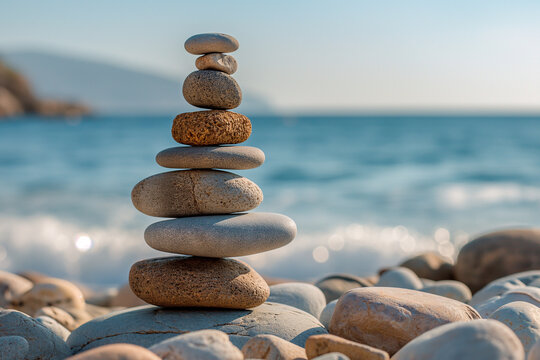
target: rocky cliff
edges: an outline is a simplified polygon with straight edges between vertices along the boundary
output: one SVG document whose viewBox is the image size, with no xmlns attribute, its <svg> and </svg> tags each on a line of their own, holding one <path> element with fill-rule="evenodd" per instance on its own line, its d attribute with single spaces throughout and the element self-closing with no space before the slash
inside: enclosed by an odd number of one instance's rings
<svg viewBox="0 0 540 360">
<path fill-rule="evenodd" d="M 78 103 L 44 99 L 40 99 L 36 97 L 29 83 L 24 76 L 0 61 L 0 118 L 20 115 L 25 114 L 34 114 L 42 116 L 51 116 L 74 117 L 90 114 L 90 110 L 87 106 Z"/>
</svg>

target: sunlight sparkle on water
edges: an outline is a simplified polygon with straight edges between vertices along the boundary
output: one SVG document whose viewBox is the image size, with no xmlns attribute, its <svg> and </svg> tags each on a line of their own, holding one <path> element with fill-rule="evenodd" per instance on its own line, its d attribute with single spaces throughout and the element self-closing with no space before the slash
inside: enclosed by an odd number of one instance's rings
<svg viewBox="0 0 540 360">
<path fill-rule="evenodd" d="M 323 246 L 318 246 L 313 250 L 312 255 L 314 260 L 319 263 L 325 263 L 329 258 L 329 252 L 327 248 Z"/>
<path fill-rule="evenodd" d="M 92 240 L 88 235 L 80 234 L 82 235 L 78 235 L 75 241 L 75 245 L 78 250 L 82 252 L 86 252 L 86 251 L 90 250 L 93 244 Z"/>
</svg>

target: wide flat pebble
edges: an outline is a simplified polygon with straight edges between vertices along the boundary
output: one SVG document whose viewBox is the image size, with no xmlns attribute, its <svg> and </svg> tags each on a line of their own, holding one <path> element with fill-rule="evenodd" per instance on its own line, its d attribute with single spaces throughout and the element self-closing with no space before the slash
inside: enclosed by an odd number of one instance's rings
<svg viewBox="0 0 540 360">
<path fill-rule="evenodd" d="M 13 310 L 0 309 L 0 336 L 19 336 L 25 338 L 29 345 L 29 349 L 25 357 L 26 360 L 59 360 L 71 355 L 70 349 L 63 340 L 47 328 L 43 326 L 38 322 L 27 315 L 19 311 Z"/>
<path fill-rule="evenodd" d="M 212 307 L 242 309 L 255 307 L 265 302 L 269 295 L 270 290 L 264 279 L 247 264 L 233 259 L 219 259 L 184 256 L 148 259 L 137 262 L 131 268 L 129 276 L 130 287 L 138 297 L 151 304 L 168 307 Z"/>
<path fill-rule="evenodd" d="M 152 224 L 145 231 L 144 237 L 148 245 L 154 249 L 166 252 L 208 257 L 231 257 L 255 254 L 278 248 L 286 245 L 294 239 L 297 229 L 293 220 L 284 215 L 269 213 L 248 213 L 246 214 L 187 217 L 163 221 Z"/>
<path fill-rule="evenodd" d="M 212 70 L 221 71 L 231 75 L 236 72 L 237 68 L 237 61 L 233 56 L 220 53 L 210 53 L 197 58 L 196 63 L 197 69 L 202 70 Z"/>
<path fill-rule="evenodd" d="M 242 92 L 240 87 L 236 81 L 229 75 L 221 71 L 207 70 L 198 70 L 188 75 L 184 81 L 182 91 L 184 97 L 187 102 L 192 105 L 201 108 L 226 110 L 235 108 L 240 105 L 242 98 Z"/>
<path fill-rule="evenodd" d="M 442 280 L 449 280 L 453 279 L 453 262 L 449 259 L 435 252 L 426 252 L 408 259 L 401 264 L 400 267 L 405 267 L 410 269 L 416 273 L 418 277 L 437 281 Z"/>
<path fill-rule="evenodd" d="M 307 359 L 305 350 L 301 347 L 274 335 L 263 334 L 265 335 L 258 335 L 250 339 L 242 348 L 242 353 L 246 359 L 290 360 L 302 360 Z"/>
<path fill-rule="evenodd" d="M 187 52 L 196 55 L 212 53 L 226 53 L 233 52 L 238 49 L 239 45 L 238 41 L 233 36 L 220 33 L 205 33 L 194 35 L 187 39 L 184 45 Z"/>
<path fill-rule="evenodd" d="M 408 342 L 423 333 L 442 324 L 458 321 L 466 321 L 480 318 L 479 314 L 470 306 L 451 299 L 414 290 L 395 288 L 372 287 L 370 288 L 360 288 L 351 290 L 342 296 L 336 305 L 329 329 L 330 333 L 386 351 L 391 355 L 395 353 Z"/>
<path fill-rule="evenodd" d="M 443 325 L 427 332 L 412 340 L 393 356 L 391 360 L 429 360 L 433 359 L 442 360 L 524 360 L 524 354 L 523 347 L 513 332 L 506 326 L 494 320 L 476 320 L 467 322 L 460 322 Z"/>
<path fill-rule="evenodd" d="M 5 360 L 25 360 L 29 351 L 29 344 L 27 340 L 23 337 L 19 336 L 2 336 L 0 339 L 0 359 Z"/>
<path fill-rule="evenodd" d="M 160 165 L 167 168 L 188 169 L 209 169 L 213 168 L 220 169 L 227 169 L 242 170 L 255 168 L 263 164 L 265 157 L 264 152 L 258 148 L 246 146 L 199 146 L 195 147 L 189 146 L 182 146 L 165 149 L 156 155 L 156 162 Z"/>
<path fill-rule="evenodd" d="M 235 144 L 243 142 L 247 140 L 251 134 L 252 128 L 250 120 L 244 115 L 229 111 L 215 110 L 184 113 L 180 114 L 175 117 L 172 127 L 172 137 L 179 143 L 187 145 L 202 146 L 230 144 Z"/>
<path fill-rule="evenodd" d="M 231 343 L 227 334 L 221 331 L 209 329 L 196 331 L 172 337 L 150 347 L 149 350 L 156 354 L 163 360 L 187 360 L 191 359 L 206 360 L 243 360 L 244 358 L 241 351 Z"/>
<path fill-rule="evenodd" d="M 326 303 L 324 295 L 321 290 L 312 284 L 296 282 L 287 282 L 270 286 L 270 295 L 268 299 L 269 302 L 273 302 L 280 303 L 295 307 L 301 310 L 306 311 L 318 319 Z"/>
<path fill-rule="evenodd" d="M 154 175 L 139 182 L 132 191 L 131 196 L 134 206 L 140 211 L 147 215 L 159 217 L 178 217 L 202 215 L 224 214 L 251 210 L 259 205 L 263 199 L 263 193 L 257 185 L 248 179 L 232 173 L 216 170 L 178 170 Z"/>
<path fill-rule="evenodd" d="M 469 286 L 473 293 L 479 290 L 490 282 L 504 276 L 530 270 L 540 270 L 540 229 L 519 229 L 517 230 L 505 230 L 491 233 L 478 237 L 467 244 L 460 250 L 455 267 L 455 273 L 456 279 L 463 282 Z"/>
<path fill-rule="evenodd" d="M 327 353 L 337 352 L 347 355 L 352 360 L 386 360 L 390 359 L 388 352 L 355 342 L 330 334 L 324 334 L 322 335 L 313 335 L 306 341 L 305 348 L 308 358 L 308 360 Z"/>
<path fill-rule="evenodd" d="M 319 280 L 314 285 L 321 289 L 325 295 L 327 303 L 337 299 L 343 294 L 347 291 L 354 288 L 363 287 L 373 286 L 373 284 L 368 280 L 364 278 L 352 275 L 346 274 L 333 274 L 325 277 Z"/>
<path fill-rule="evenodd" d="M 540 308 L 532 304 L 520 301 L 516 301 L 503 305 L 491 314 L 490 318 L 501 322 L 509 327 L 516 335 L 522 344 L 527 354 L 536 342 L 540 341 Z"/>
<path fill-rule="evenodd" d="M 109 344 L 83 352 L 65 359 L 68 360 L 139 360 L 160 360 L 162 359 L 146 348 L 140 346 L 129 344 Z"/>
<path fill-rule="evenodd" d="M 261 334 L 269 334 L 277 336 L 302 347 L 310 335 L 327 333 L 325 329 L 316 318 L 302 311 L 286 305 L 271 303 L 265 303 L 251 310 L 238 310 L 207 308 L 185 308 L 169 309 L 148 305 L 115 312 L 95 319 L 83 325 L 74 331 L 68 340 L 68 344 L 76 352 L 111 343 L 130 343 L 148 347 L 174 336 L 194 331 L 206 329 L 213 329 L 222 331 L 228 334 L 231 341 L 236 347 L 242 347 L 251 337 Z"/>
</svg>

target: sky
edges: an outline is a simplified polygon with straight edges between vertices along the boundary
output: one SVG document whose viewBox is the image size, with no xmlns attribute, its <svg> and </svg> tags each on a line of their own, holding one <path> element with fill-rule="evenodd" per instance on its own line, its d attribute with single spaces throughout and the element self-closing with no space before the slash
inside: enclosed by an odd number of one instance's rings
<svg viewBox="0 0 540 360">
<path fill-rule="evenodd" d="M 409 1 L 398 0 L 380 1 L 341 1 L 297 0 L 250 1 L 80 0 L 0 0 L 0 52 L 14 50 L 44 50 L 87 57 L 167 75 L 179 77 L 193 71 L 196 57 L 184 51 L 183 42 L 194 33 L 221 32 L 236 36 L 241 48 L 233 54 L 239 62 L 239 71 L 234 75 L 244 91 L 263 97 L 278 110 L 288 112 L 429 111 L 505 111 L 540 112 L 540 1 L 503 1 L 499 0 Z"/>
</svg>

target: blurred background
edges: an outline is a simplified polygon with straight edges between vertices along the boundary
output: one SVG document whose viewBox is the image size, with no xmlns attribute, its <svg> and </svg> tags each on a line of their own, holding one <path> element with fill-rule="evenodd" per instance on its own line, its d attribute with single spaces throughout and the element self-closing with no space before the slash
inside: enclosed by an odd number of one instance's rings
<svg viewBox="0 0 540 360">
<path fill-rule="evenodd" d="M 194 33 L 225 32 L 239 39 L 237 80 L 245 96 L 238 111 L 251 117 L 254 132 L 246 144 L 262 148 L 268 159 L 261 168 L 237 172 L 257 182 L 266 198 L 257 211 L 281 212 L 293 218 L 298 223 L 299 235 L 288 247 L 245 258 L 264 275 L 309 280 L 331 271 L 367 275 L 419 251 L 432 250 L 453 258 L 460 247 L 477 234 L 501 228 L 540 225 L 540 6 L 536 1 L 384 1 L 269 1 L 78 1 L 0 0 L 0 270 L 32 270 L 93 284 L 118 284 L 126 281 L 130 265 L 138 259 L 163 255 L 148 248 L 143 239 L 144 227 L 158 220 L 138 213 L 131 204 L 130 191 L 139 180 L 163 170 L 153 161 L 157 151 L 176 145 L 169 133 L 173 117 L 180 112 L 195 111 L 181 96 L 182 79 L 193 70 L 196 57 L 184 51 L 183 42 Z"/>
</svg>

